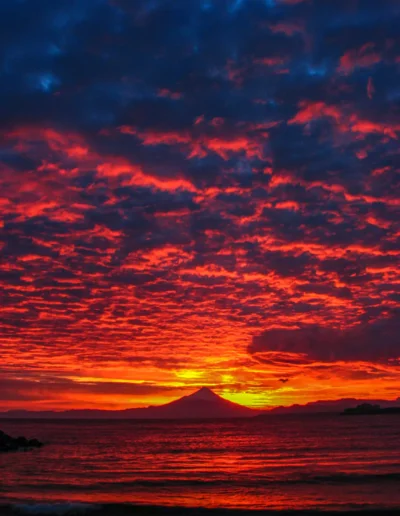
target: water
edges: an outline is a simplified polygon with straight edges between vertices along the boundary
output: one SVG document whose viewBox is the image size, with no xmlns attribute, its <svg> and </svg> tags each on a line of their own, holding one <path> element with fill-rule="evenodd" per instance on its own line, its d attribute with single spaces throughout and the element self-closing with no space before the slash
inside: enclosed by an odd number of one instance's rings
<svg viewBox="0 0 400 516">
<path fill-rule="evenodd" d="M 265 421 L 250 420 L 197 422 L 81 421 L 0 421 L 0 428 L 7 433 L 38 438 L 49 444 L 39 450 L 0 455 L 0 502 L 66 502 L 121 503 L 262 509 L 296 509 L 313 508 L 335 510 L 400 507 L 400 417 L 395 415 L 342 417 L 335 415 L 308 416 L 274 416 Z"/>
</svg>

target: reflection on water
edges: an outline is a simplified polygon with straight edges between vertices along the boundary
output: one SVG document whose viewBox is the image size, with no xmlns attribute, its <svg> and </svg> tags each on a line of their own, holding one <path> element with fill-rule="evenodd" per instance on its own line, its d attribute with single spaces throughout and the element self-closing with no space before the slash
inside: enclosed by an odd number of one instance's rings
<svg viewBox="0 0 400 516">
<path fill-rule="evenodd" d="M 283 508 L 301 508 L 312 507 L 345 509 L 357 506 L 381 507 L 400 506 L 400 420 L 399 416 L 343 418 L 335 415 L 319 416 L 275 416 L 266 421 L 253 420 L 201 422 L 186 422 L 0 421 L 0 429 L 15 435 L 33 436 L 49 443 L 43 449 L 25 453 L 0 455 L 0 500 L 119 502 L 216 507 Z"/>
</svg>

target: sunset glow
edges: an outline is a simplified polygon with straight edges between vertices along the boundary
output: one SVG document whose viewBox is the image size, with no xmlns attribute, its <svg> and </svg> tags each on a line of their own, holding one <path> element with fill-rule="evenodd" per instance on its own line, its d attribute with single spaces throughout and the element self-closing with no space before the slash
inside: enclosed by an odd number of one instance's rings
<svg viewBox="0 0 400 516">
<path fill-rule="evenodd" d="M 396 2 L 316 0 L 185 0 L 167 3 L 142 0 L 81 0 L 77 2 L 58 1 L 26 4 L 22 13 L 18 2 L 0 5 L 3 60 L 1 71 L 0 226 L 0 409 L 126 408 L 163 404 L 206 385 L 230 401 L 257 408 L 351 397 L 396 399 L 400 388 L 400 150 L 400 10 Z"/>
</svg>

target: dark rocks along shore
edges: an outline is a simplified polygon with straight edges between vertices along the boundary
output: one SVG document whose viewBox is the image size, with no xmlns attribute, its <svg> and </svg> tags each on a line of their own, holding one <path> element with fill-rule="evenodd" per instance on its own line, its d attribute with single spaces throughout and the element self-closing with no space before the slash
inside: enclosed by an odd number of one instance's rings
<svg viewBox="0 0 400 516">
<path fill-rule="evenodd" d="M 25 450 L 35 448 L 39 448 L 44 445 L 39 440 L 35 439 L 27 439 L 24 437 L 20 437 L 14 438 L 8 435 L 0 430 L 0 452 L 7 452 L 12 451 Z"/>
</svg>

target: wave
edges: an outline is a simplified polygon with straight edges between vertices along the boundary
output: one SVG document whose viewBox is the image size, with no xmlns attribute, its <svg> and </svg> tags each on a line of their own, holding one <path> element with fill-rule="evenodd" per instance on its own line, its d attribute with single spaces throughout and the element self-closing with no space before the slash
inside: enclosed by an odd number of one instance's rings
<svg viewBox="0 0 400 516">
<path fill-rule="evenodd" d="M 356 483 L 367 483 L 371 482 L 375 483 L 381 481 L 387 481 L 400 482 L 400 473 L 388 473 L 376 474 L 362 473 L 358 474 L 338 473 L 333 474 L 325 475 L 319 475 L 311 477 L 305 482 L 320 483 L 347 483 L 351 484 Z"/>
<path fill-rule="evenodd" d="M 200 507 L 154 506 L 135 504 L 109 504 L 95 505 L 79 503 L 65 503 L 43 504 L 37 503 L 35 504 L 17 504 L 0 506 L 0 515 L 5 516 L 14 516 L 18 514 L 22 516 L 78 516 L 88 514 L 98 516 L 210 516 L 274 516 L 306 516 L 320 516 L 324 514 L 331 516 L 358 516 L 398 516 L 400 508 L 372 508 L 368 505 L 360 504 L 353 505 L 350 510 L 312 510 L 306 511 L 293 509 L 289 510 L 265 509 L 221 509 Z"/>
<path fill-rule="evenodd" d="M 56 503 L 52 504 L 42 503 L 20 504 L 14 504 L 11 506 L 13 511 L 22 515 L 42 516 L 53 515 L 59 516 L 76 515 L 84 515 L 95 510 L 96 512 L 100 510 L 101 506 L 92 504 L 76 503 Z M 1 514 L 3 514 L 2 510 Z"/>
<path fill-rule="evenodd" d="M 307 476 L 285 479 L 278 479 L 262 477 L 249 479 L 234 479 L 230 478 L 218 479 L 175 479 L 171 478 L 161 479 L 138 479 L 130 481 L 119 481 L 108 484 L 117 487 L 132 487 L 136 486 L 141 487 L 196 487 L 200 486 L 209 487 L 217 486 L 250 487 L 275 484 L 278 485 L 303 484 L 345 483 L 349 484 L 391 482 L 400 482 L 400 473 L 368 474 L 358 474 L 336 473 L 334 474 Z M 96 487 L 104 487 L 104 483 Z"/>
<path fill-rule="evenodd" d="M 100 492 L 104 490 L 113 492 L 117 489 L 135 488 L 162 488 L 166 490 L 170 489 L 187 488 L 205 488 L 224 487 L 229 486 L 233 488 L 251 488 L 271 485 L 278 485 L 283 487 L 287 485 L 318 484 L 359 484 L 372 483 L 376 484 L 388 482 L 400 482 L 400 473 L 367 474 L 341 473 L 336 473 L 332 474 L 303 476 L 294 478 L 274 478 L 262 476 L 249 479 L 243 478 L 239 479 L 229 478 L 202 479 L 194 478 L 173 478 L 141 479 L 106 481 L 81 484 L 51 483 L 37 485 L 33 484 L 24 484 L 19 487 L 29 489 L 41 488 L 40 490 L 71 492 Z"/>
</svg>

